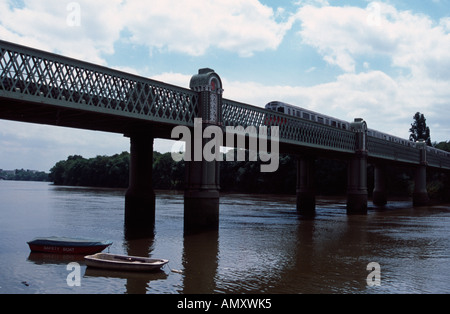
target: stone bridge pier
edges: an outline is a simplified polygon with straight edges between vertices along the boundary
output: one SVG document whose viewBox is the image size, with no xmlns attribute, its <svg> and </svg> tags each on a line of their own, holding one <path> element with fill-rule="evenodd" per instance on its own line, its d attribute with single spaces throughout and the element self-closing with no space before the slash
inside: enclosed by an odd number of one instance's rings
<svg viewBox="0 0 450 314">
<path fill-rule="evenodd" d="M 425 206 L 429 204 L 429 198 L 427 190 L 427 173 L 426 175 L 427 167 L 427 147 L 426 142 L 422 141 L 415 144 L 419 147 L 420 155 L 420 165 L 416 166 L 415 173 L 415 185 L 413 195 L 413 206 Z"/>
<path fill-rule="evenodd" d="M 355 155 L 349 160 L 348 167 L 347 194 L 347 214 L 362 214 L 367 213 L 368 194 L 367 185 L 367 157 L 368 153 L 367 146 L 367 123 L 361 119 L 355 119 L 354 123 L 351 123 L 351 130 L 355 132 L 356 140 L 356 148 Z"/>
<path fill-rule="evenodd" d="M 205 68 L 199 70 L 198 74 L 193 76 L 190 83 L 190 88 L 199 94 L 199 115 L 202 120 L 202 132 L 195 133 L 195 129 L 191 134 L 191 149 L 187 149 L 185 158 L 186 166 L 184 201 L 184 229 L 185 233 L 191 233 L 201 230 L 217 230 L 219 226 L 220 176 L 220 162 L 215 159 L 206 161 L 204 152 L 205 144 L 212 140 L 203 138 L 204 130 L 210 126 L 222 127 L 222 94 L 223 92 L 221 78 L 211 69 Z M 214 149 L 220 149 L 217 145 Z M 215 154 L 220 152 L 209 152 Z"/>
<path fill-rule="evenodd" d="M 128 233 L 132 233 L 153 232 L 155 219 L 155 195 L 152 184 L 153 150 L 153 145 L 154 139 L 152 133 L 135 133 L 127 135 L 130 139 L 130 154 L 129 177 L 129 187 L 125 196 L 125 228 Z"/>
<path fill-rule="evenodd" d="M 372 196 L 373 200 L 373 204 L 377 206 L 385 206 L 387 203 L 387 166 L 384 162 L 379 162 L 374 165 L 374 188 Z"/>
<path fill-rule="evenodd" d="M 315 189 L 315 157 L 307 155 L 309 156 L 302 156 L 298 157 L 297 162 L 297 211 L 301 214 L 307 216 L 314 215 L 315 211 L 316 202 Z"/>
</svg>

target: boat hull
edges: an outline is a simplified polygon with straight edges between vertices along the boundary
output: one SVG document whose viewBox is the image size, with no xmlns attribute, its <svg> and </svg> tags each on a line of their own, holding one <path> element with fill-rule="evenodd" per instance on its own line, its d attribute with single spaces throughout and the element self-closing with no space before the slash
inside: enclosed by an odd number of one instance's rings
<svg viewBox="0 0 450 314">
<path fill-rule="evenodd" d="M 60 254 L 92 254 L 100 252 L 112 244 L 112 242 L 91 240 L 82 239 L 60 238 L 53 237 L 49 238 L 37 238 L 31 241 L 27 242 L 32 252 L 38 252 Z"/>
<path fill-rule="evenodd" d="M 99 268 L 113 270 L 137 272 L 146 272 L 159 271 L 164 265 L 168 263 L 168 260 L 160 259 L 155 259 L 140 257 L 131 256 L 119 255 L 104 253 L 97 253 L 97 254 L 85 256 L 85 262 L 88 267 Z"/>
<path fill-rule="evenodd" d="M 64 246 L 35 245 L 29 244 L 30 250 L 33 252 L 54 253 L 59 254 L 92 254 L 103 251 L 103 250 L 110 245 L 106 245 L 86 247 Z"/>
</svg>

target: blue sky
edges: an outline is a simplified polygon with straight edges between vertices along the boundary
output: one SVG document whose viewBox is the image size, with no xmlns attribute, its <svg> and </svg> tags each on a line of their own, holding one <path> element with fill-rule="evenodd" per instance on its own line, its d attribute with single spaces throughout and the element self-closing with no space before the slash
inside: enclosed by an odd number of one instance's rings
<svg viewBox="0 0 450 314">
<path fill-rule="evenodd" d="M 71 1 L 59 0 L 0 0 L 0 39 L 14 42 L 123 70 L 188 88 L 190 77 L 203 67 L 213 68 L 222 78 L 225 90 L 224 97 L 262 107 L 269 101 L 280 100 L 350 121 L 357 117 L 365 118 L 369 127 L 407 138 L 413 115 L 418 111 L 424 113 L 431 130 L 432 141 L 450 141 L 450 0 L 390 0 L 380 1 L 348 0 L 217 0 L 213 1 L 175 0 L 156 1 L 126 0 Z M 0 120 L 0 169 L 24 168 L 48 171 L 56 162 L 74 154 L 92 157 L 129 151 L 129 140 L 119 135 L 13 122 Z M 155 140 L 155 150 L 163 152 L 170 150 L 171 142 Z"/>
</svg>

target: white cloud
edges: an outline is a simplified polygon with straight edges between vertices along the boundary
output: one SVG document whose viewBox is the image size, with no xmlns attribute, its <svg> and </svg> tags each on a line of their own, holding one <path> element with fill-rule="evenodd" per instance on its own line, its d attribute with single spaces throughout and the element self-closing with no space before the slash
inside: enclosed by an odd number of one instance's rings
<svg viewBox="0 0 450 314">
<path fill-rule="evenodd" d="M 414 14 L 409 11 L 400 11 L 391 5 L 379 2 L 372 2 L 366 9 L 355 7 L 339 7 L 327 6 L 319 7 L 308 5 L 301 7 L 296 15 L 302 24 L 300 34 L 304 43 L 315 47 L 328 63 L 339 67 L 346 72 L 355 72 L 358 57 L 367 57 L 382 56 L 390 58 L 392 66 L 408 69 L 415 75 L 424 75 L 450 79 L 450 74 L 447 70 L 450 66 L 450 56 L 448 52 L 450 48 L 450 23 L 448 18 L 443 19 L 438 23 L 434 23 L 429 16 L 421 14 Z"/>
<path fill-rule="evenodd" d="M 0 120 L 0 154 L 1 168 L 8 169 L 24 168 L 48 171 L 58 160 L 64 160 L 70 155 L 81 155 L 87 158 L 94 157 L 98 155 L 111 155 L 129 150 L 129 139 L 119 134 L 101 132 L 35 124 L 16 122 L 12 121 Z"/>
<path fill-rule="evenodd" d="M 170 51 L 180 52 L 196 56 L 204 54 L 206 50 L 213 47 L 235 52 L 242 56 L 251 56 L 254 52 L 269 49 L 276 49 L 281 42 L 286 31 L 291 27 L 293 19 L 278 23 L 275 18 L 280 15 L 280 11 L 275 11 L 256 0 L 232 0 L 200 1 L 184 0 L 150 1 L 128 0 L 125 9 L 126 28 L 130 31 L 132 42 L 143 43 L 153 49 L 166 49 Z"/>
<path fill-rule="evenodd" d="M 24 0 L 23 8 L 13 8 L 8 0 L 0 0 L 0 35 L 2 39 L 45 50 L 56 52 L 68 56 L 97 63 L 105 64 L 102 54 L 112 54 L 114 50 L 114 43 L 119 37 L 122 26 L 120 18 L 120 6 L 121 0 L 103 0 L 95 1 L 79 0 L 75 2 L 71 1 L 51 0 Z M 80 6 L 70 6 L 72 2 Z"/>
<path fill-rule="evenodd" d="M 98 63 L 105 63 L 103 55 L 114 53 L 114 45 L 120 38 L 121 32 L 125 31 L 132 43 L 147 46 L 151 50 L 155 49 L 178 52 L 195 56 L 203 55 L 210 47 L 235 52 L 241 56 L 247 57 L 258 51 L 277 48 L 294 21 L 293 17 L 286 17 L 285 21 L 279 22 L 281 16 L 287 15 L 281 10 L 275 10 L 255 0 L 228 0 L 206 1 L 180 0 L 151 1 L 131 0 L 103 0 L 97 1 L 79 0 L 75 2 L 67 0 L 49 0 L 45 1 L 25 0 L 23 8 L 13 8 L 8 0 L 0 0 L 0 38 L 45 50 L 49 50 L 73 57 Z"/>
</svg>

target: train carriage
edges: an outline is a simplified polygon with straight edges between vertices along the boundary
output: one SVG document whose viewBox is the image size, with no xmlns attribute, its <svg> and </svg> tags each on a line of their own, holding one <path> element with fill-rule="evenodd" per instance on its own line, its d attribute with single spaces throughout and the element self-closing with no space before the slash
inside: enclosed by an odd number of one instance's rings
<svg viewBox="0 0 450 314">
<path fill-rule="evenodd" d="M 269 110 L 298 118 L 316 122 L 338 128 L 348 130 L 350 130 L 350 124 L 349 122 L 332 117 L 303 108 L 295 106 L 279 101 L 273 101 L 266 104 L 265 108 Z M 372 129 L 368 129 L 368 136 L 369 136 L 400 144 L 409 147 L 416 147 L 416 143 L 402 138 L 385 133 Z M 287 119 L 282 117 L 275 117 L 268 116 L 266 119 L 266 125 L 279 125 L 288 123 Z M 437 155 L 450 157 L 450 153 L 429 146 L 426 151 Z"/>
</svg>

